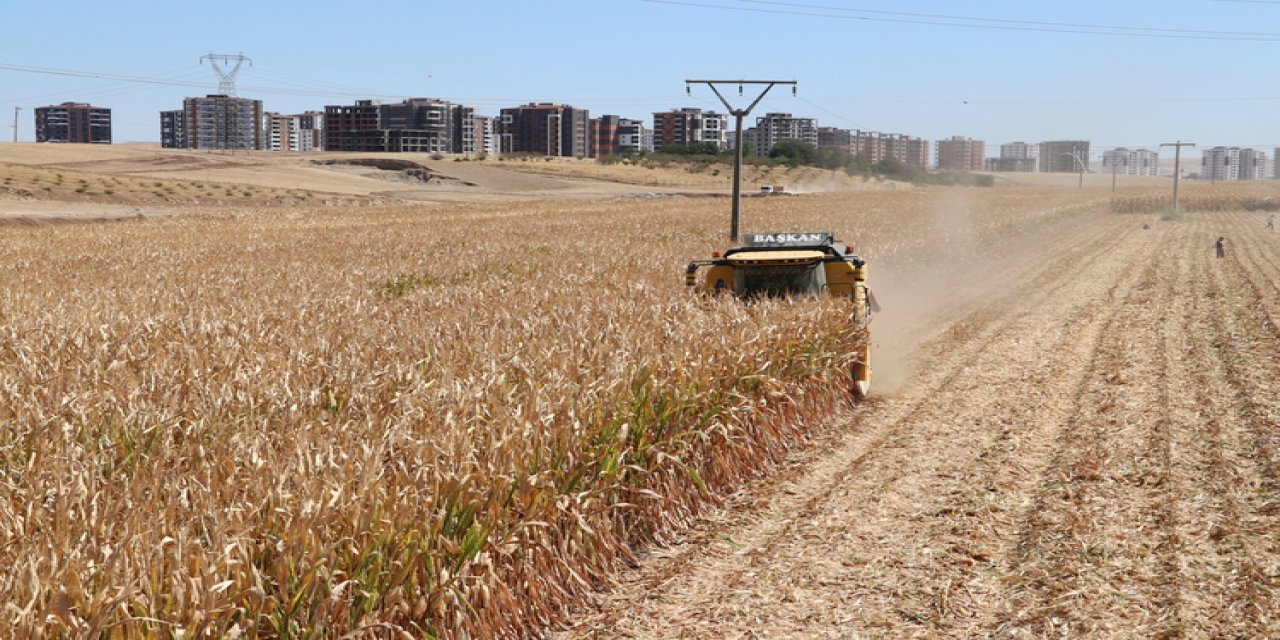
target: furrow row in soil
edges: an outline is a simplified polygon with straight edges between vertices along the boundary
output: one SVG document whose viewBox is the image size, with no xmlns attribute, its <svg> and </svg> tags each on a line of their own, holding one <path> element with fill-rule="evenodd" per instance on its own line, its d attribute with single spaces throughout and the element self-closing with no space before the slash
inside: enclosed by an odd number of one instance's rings
<svg viewBox="0 0 1280 640">
<path fill-rule="evenodd" d="M 842 508 L 825 512 L 831 522 L 817 539 L 843 540 L 850 558 L 836 575 L 850 607 L 834 627 L 853 626 L 892 636 L 940 631 L 966 636 L 985 617 L 1000 594 L 1000 581 L 992 567 L 1003 540 L 1017 532 L 1012 516 L 1021 510 L 1070 408 L 1097 338 L 1114 308 L 1113 300 L 1127 296 L 1136 277 L 1125 267 L 1134 254 L 1147 254 L 1155 243 L 1135 234 L 1103 259 L 1086 261 L 1063 286 L 1051 287 L 1042 299 L 1031 300 L 967 372 L 964 381 L 942 390 L 906 423 L 910 441 L 863 470 L 838 492 Z"/>
<path fill-rule="evenodd" d="M 1280 448 L 1280 392 L 1275 381 L 1280 378 L 1280 346 L 1273 314 L 1274 294 L 1266 291 L 1265 283 L 1277 277 L 1274 265 L 1256 258 L 1274 251 L 1274 244 L 1252 225 L 1245 225 L 1241 214 L 1221 213 L 1209 217 L 1200 226 L 1210 229 L 1233 228 L 1233 241 L 1226 259 L 1204 259 L 1209 299 L 1215 307 L 1209 314 L 1215 329 L 1213 349 L 1227 385 L 1226 396 L 1240 421 L 1234 445 L 1243 470 L 1237 487 L 1243 509 L 1237 529 L 1220 529 L 1214 534 L 1239 547 L 1239 579 L 1245 600 L 1239 624 L 1246 625 L 1249 633 L 1261 637 L 1280 635 L 1280 542 L 1273 533 L 1280 529 L 1280 460 L 1276 459 Z"/>
<path fill-rule="evenodd" d="M 664 571 L 647 588 L 661 587 L 661 593 L 640 612 L 621 606 L 604 620 L 581 626 L 582 633 L 607 629 L 620 635 L 645 636 L 660 627 L 663 634 L 705 638 L 737 633 L 766 621 L 777 633 L 806 635 L 850 626 L 888 633 L 930 629 L 973 618 L 988 599 L 973 593 L 999 591 L 998 581 L 975 567 L 989 561 L 995 546 L 969 539 L 986 528 L 995 511 L 1017 512 L 1026 501 L 1016 485 L 1033 482 L 1055 438 L 1053 416 L 1066 415 L 1074 385 L 1083 378 L 1093 343 L 1106 321 L 1111 298 L 1133 286 L 1126 265 L 1149 255 L 1155 244 L 1150 235 L 1120 233 L 1130 222 L 1111 219 L 1095 241 L 1073 244 L 1019 287 L 968 330 L 955 330 L 925 350 L 930 367 L 894 407 L 883 404 L 861 411 L 861 432 L 882 434 L 841 448 L 825 464 L 827 473 L 814 473 L 791 490 L 804 500 L 779 499 L 761 522 L 729 535 L 692 568 L 681 562 L 679 575 Z M 991 500 L 970 489 L 980 484 L 998 496 Z"/>
<path fill-rule="evenodd" d="M 838 484 L 844 476 L 854 472 L 860 461 L 882 447 L 896 435 L 892 428 L 906 423 L 905 419 L 925 401 L 937 395 L 939 389 L 963 375 L 976 355 L 990 349 L 992 342 L 1012 320 L 1012 313 L 1000 313 L 1018 304 L 1025 304 L 1029 296 L 1038 299 L 1048 296 L 1047 282 L 1061 287 L 1071 279 L 1064 276 L 1074 264 L 1090 264 L 1099 256 L 1110 252 L 1121 240 L 1119 230 L 1128 225 L 1114 221 L 1110 225 L 1076 226 L 1073 241 L 1060 244 L 1050 258 L 1039 260 L 1033 276 L 1017 284 L 1002 296 L 992 300 L 986 310 L 955 321 L 951 329 L 922 349 L 928 353 L 929 368 L 922 368 L 920 381 L 900 397 L 890 401 L 877 400 L 857 409 L 849 421 L 860 425 L 841 440 L 821 447 L 821 452 L 806 452 L 811 455 L 838 450 L 847 454 L 839 456 L 826 455 L 811 466 L 803 453 L 769 488 L 774 494 L 786 482 L 796 480 L 795 484 L 782 490 L 780 495 L 764 496 L 756 500 L 757 505 L 767 504 L 772 512 L 792 515 L 760 522 L 756 511 L 729 515 L 729 521 L 720 523 L 720 528 L 745 527 L 753 521 L 776 526 L 769 532 L 774 538 L 787 534 L 786 527 L 793 526 L 828 498 L 828 487 Z M 707 550 L 695 543 L 667 551 L 656 566 L 642 578 L 645 592 L 654 589 L 673 578 L 684 575 L 691 564 L 704 560 Z M 583 621 L 582 626 L 587 629 L 612 628 L 613 622 Z M 864 421 L 863 416 L 870 411 L 879 417 L 874 421 Z M 735 547 L 750 543 L 739 535 Z M 1055 236 L 1062 229 L 1056 226 L 1051 234 Z"/>
<path fill-rule="evenodd" d="M 1166 393 L 1160 386 L 1169 365 L 1165 357 L 1163 317 L 1173 308 L 1169 278 L 1164 266 L 1170 257 L 1166 248 L 1157 260 L 1133 261 L 1144 266 L 1137 289 L 1121 301 L 1118 313 L 1104 332 L 1075 413 L 1061 433 L 1036 499 L 1026 512 L 1022 530 L 1005 571 L 1008 583 L 1008 606 L 992 631 L 1002 637 L 1107 637 L 1127 629 L 1147 637 L 1177 625 L 1176 537 L 1172 521 L 1176 519 L 1165 484 L 1169 455 Z"/>
<path fill-rule="evenodd" d="M 1186 310 L 1183 335 L 1184 373 L 1173 382 L 1187 391 L 1173 398 L 1181 414 L 1187 416 L 1186 427 L 1176 447 L 1184 453 L 1179 468 L 1187 479 L 1181 533 L 1184 543 L 1184 572 L 1187 584 L 1192 586 L 1183 602 L 1184 634 L 1205 637 L 1254 637 L 1266 627 L 1260 616 L 1271 587 L 1267 586 L 1266 567 L 1275 563 L 1274 555 L 1266 549 L 1264 534 L 1277 529 L 1276 517 L 1265 515 L 1265 498 L 1258 493 L 1262 478 L 1253 451 L 1251 428 L 1237 405 L 1234 374 L 1226 364 L 1232 359 L 1226 348 L 1230 341 L 1222 292 L 1210 276 L 1223 262 L 1210 256 L 1213 236 L 1198 223 L 1184 231 L 1182 247 L 1192 278 L 1183 298 Z"/>
</svg>

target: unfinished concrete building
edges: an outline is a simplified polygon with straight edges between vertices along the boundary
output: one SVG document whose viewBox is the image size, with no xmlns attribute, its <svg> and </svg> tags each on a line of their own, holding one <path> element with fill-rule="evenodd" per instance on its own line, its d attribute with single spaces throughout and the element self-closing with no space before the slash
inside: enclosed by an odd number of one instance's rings
<svg viewBox="0 0 1280 640">
<path fill-rule="evenodd" d="M 521 106 L 502 109 L 499 124 L 502 154 L 519 153 L 565 157 L 586 157 L 590 152 L 590 127 L 588 110 L 554 103 L 531 103 Z"/>
<path fill-rule="evenodd" d="M 232 150 L 263 150 L 265 142 L 262 101 L 218 94 L 201 97 L 185 98 L 182 110 L 161 111 L 161 142 L 163 147 L 178 148 Z"/>
<path fill-rule="evenodd" d="M 385 104 L 371 100 L 361 100 L 352 105 L 329 105 L 324 108 L 324 147 L 326 151 L 404 152 L 474 154 L 476 150 L 476 122 L 473 107 L 430 98 L 413 98 L 394 104 Z"/>
</svg>

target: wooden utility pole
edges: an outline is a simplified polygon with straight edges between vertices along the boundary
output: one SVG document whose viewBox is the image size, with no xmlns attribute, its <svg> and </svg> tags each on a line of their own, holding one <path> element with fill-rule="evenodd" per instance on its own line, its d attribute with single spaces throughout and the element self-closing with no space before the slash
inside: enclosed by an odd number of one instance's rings
<svg viewBox="0 0 1280 640">
<path fill-rule="evenodd" d="M 741 168 L 743 156 L 743 119 L 775 85 L 791 85 L 794 96 L 796 81 L 741 80 L 685 80 L 687 93 L 691 84 L 707 84 L 725 106 L 731 115 L 735 116 L 736 125 L 735 140 L 735 158 L 730 233 L 730 239 L 736 242 L 739 238 L 739 230 L 741 195 Z M 741 96 L 743 85 L 767 85 L 746 109 L 734 109 L 717 88 L 717 84 L 738 85 Z"/>
<path fill-rule="evenodd" d="M 1078 166 L 1078 188 L 1083 189 L 1083 180 L 1086 169 L 1086 165 L 1080 157 L 1080 152 L 1079 147 L 1073 147 L 1073 156 Z"/>
<path fill-rule="evenodd" d="M 1183 146 L 1195 147 L 1195 143 L 1183 143 L 1180 140 L 1174 143 L 1162 143 L 1159 147 L 1167 147 L 1171 146 L 1175 148 L 1175 171 L 1173 187 L 1173 203 L 1172 212 L 1177 214 L 1179 206 L 1179 197 L 1180 165 L 1180 151 Z"/>
</svg>

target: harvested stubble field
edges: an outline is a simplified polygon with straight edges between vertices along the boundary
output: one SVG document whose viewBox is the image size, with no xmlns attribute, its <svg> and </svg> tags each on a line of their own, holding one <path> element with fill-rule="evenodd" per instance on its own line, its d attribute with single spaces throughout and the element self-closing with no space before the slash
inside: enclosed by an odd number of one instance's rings
<svg viewBox="0 0 1280 640">
<path fill-rule="evenodd" d="M 920 346 L 916 375 L 899 393 L 853 409 L 848 430 L 829 435 L 822 447 L 797 457 L 766 488 L 737 497 L 738 509 L 721 513 L 685 543 L 656 552 L 562 637 L 1021 638 L 1280 638 L 1280 385 L 1280 236 L 1263 230 L 1263 216 L 1239 211 L 1212 211 L 1161 222 L 1149 216 L 1076 216 L 1076 222 L 992 257 L 989 268 L 1011 265 L 1018 274 L 983 286 L 982 305 L 973 313 L 962 311 Z M 1213 240 L 1227 237 L 1227 257 L 1214 258 Z"/>
<path fill-rule="evenodd" d="M 722 247 L 726 200 L 690 198 L 371 207 L 350 211 L 276 207 L 94 225 L 0 229 L 0 483 L 0 617 L 15 637 L 530 637 L 569 624 L 569 635 L 615 637 L 1114 635 L 1263 636 L 1276 628 L 1276 394 L 1277 245 L 1246 213 L 1212 213 L 1176 221 L 1105 213 L 1105 192 L 1027 188 L 1002 190 L 939 189 L 750 200 L 747 228 L 831 229 L 866 255 L 884 311 L 873 324 L 883 372 L 897 372 L 897 390 L 856 408 L 845 403 L 847 355 L 861 336 L 834 301 L 743 304 L 691 299 L 681 286 L 683 263 Z M 1230 235 L 1228 259 L 1209 259 L 1212 237 Z M 895 356 L 923 342 L 913 369 Z M 655 542 L 667 545 L 624 573 Z"/>
</svg>

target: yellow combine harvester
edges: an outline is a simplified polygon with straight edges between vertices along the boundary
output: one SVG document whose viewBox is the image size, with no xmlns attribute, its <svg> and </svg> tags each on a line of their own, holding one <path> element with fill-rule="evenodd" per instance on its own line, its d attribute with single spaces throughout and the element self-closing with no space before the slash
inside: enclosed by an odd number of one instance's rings
<svg viewBox="0 0 1280 640">
<path fill-rule="evenodd" d="M 878 308 L 867 285 L 865 261 L 855 255 L 850 247 L 837 244 L 830 233 L 747 233 L 744 244 L 713 255 L 713 259 L 690 261 L 686 271 L 686 284 L 690 287 L 699 287 L 697 276 L 699 268 L 708 267 L 700 288 L 701 293 L 712 295 L 731 293 L 741 299 L 803 295 L 826 295 L 851 300 L 851 322 L 864 324 Z M 852 369 L 852 390 L 856 399 L 862 400 L 869 394 L 871 379 L 870 340 L 864 344 Z"/>
</svg>

